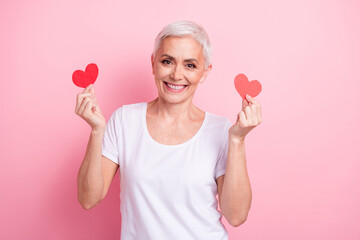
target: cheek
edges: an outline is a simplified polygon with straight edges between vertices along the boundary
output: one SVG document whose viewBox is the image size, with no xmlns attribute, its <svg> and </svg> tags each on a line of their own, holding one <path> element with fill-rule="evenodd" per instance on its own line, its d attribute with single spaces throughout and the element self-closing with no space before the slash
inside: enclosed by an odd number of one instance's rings
<svg viewBox="0 0 360 240">
<path fill-rule="evenodd" d="M 164 77 L 170 74 L 171 73 L 171 69 L 170 68 L 166 68 L 162 66 L 156 66 L 156 67 L 154 71 L 155 76 L 160 77 L 158 78 Z"/>
<path fill-rule="evenodd" d="M 202 74 L 199 72 L 190 72 L 186 74 L 186 78 L 193 83 L 196 83 L 200 81 L 202 77 Z"/>
</svg>

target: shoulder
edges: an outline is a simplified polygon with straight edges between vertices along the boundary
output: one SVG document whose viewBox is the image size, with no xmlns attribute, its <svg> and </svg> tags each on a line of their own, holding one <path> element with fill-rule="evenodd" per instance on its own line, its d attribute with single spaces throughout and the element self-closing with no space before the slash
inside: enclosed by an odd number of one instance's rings
<svg viewBox="0 0 360 240">
<path fill-rule="evenodd" d="M 121 107 L 123 112 L 126 112 L 127 114 L 136 113 L 141 113 L 144 109 L 146 106 L 147 102 L 140 102 L 136 103 L 126 104 Z"/>
<path fill-rule="evenodd" d="M 113 113 L 116 117 L 120 117 L 124 114 L 136 113 L 140 113 L 142 109 L 146 106 L 146 102 L 141 102 L 137 103 L 125 104 L 117 108 Z"/>
<path fill-rule="evenodd" d="M 216 114 L 208 112 L 207 111 L 208 124 L 215 127 L 216 126 L 218 128 L 223 128 L 228 129 L 232 124 L 230 120 L 226 117 Z"/>
<path fill-rule="evenodd" d="M 125 104 L 120 107 L 117 108 L 113 113 L 110 119 L 112 121 L 120 125 L 129 127 L 129 125 L 132 126 L 138 126 L 142 123 L 143 115 L 144 111 L 146 111 L 146 102 L 138 102 L 140 103 Z"/>
<path fill-rule="evenodd" d="M 207 112 L 207 117 L 206 121 L 205 130 L 207 137 L 211 138 L 212 139 L 218 139 L 213 141 L 222 142 L 224 138 L 227 138 L 228 131 L 232 124 L 230 120 L 227 117 L 212 113 Z"/>
</svg>

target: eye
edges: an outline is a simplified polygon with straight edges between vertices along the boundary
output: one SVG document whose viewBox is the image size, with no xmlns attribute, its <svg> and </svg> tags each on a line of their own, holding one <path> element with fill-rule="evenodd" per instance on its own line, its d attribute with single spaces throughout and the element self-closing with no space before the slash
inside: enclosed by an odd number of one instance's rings
<svg viewBox="0 0 360 240">
<path fill-rule="evenodd" d="M 195 65 L 191 63 L 186 65 L 186 66 L 190 68 L 196 68 L 196 65 Z"/>
<path fill-rule="evenodd" d="M 167 59 L 163 59 L 165 60 L 162 60 L 162 63 L 166 65 L 171 64 L 171 61 Z"/>
</svg>

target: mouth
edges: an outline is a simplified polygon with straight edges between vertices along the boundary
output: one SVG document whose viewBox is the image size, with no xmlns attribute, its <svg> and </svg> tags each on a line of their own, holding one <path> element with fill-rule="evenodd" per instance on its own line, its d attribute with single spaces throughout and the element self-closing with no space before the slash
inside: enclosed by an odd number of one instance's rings
<svg viewBox="0 0 360 240">
<path fill-rule="evenodd" d="M 164 81 L 164 83 L 167 89 L 172 92 L 181 92 L 189 85 L 184 85 L 172 84 Z"/>
</svg>

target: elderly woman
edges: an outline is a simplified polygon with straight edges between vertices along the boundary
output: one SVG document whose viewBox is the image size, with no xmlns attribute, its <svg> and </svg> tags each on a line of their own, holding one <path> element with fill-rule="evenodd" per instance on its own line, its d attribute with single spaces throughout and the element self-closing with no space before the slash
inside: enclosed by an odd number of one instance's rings
<svg viewBox="0 0 360 240">
<path fill-rule="evenodd" d="M 114 111 L 107 123 L 102 114 L 94 94 L 94 89 L 91 84 L 83 92 L 78 94 L 75 113 L 88 122 L 92 129 L 86 153 L 78 174 L 78 199 L 84 209 L 90 209 L 103 200 L 107 193 L 111 182 L 116 172 L 120 167 L 121 207 L 122 222 L 121 235 L 123 240 L 189 240 L 221 240 L 228 239 L 227 231 L 220 221 L 222 214 L 232 226 L 239 226 L 246 220 L 251 204 L 251 188 L 246 166 L 244 139 L 248 132 L 261 122 L 261 107 L 250 95 L 242 102 L 243 108 L 237 115 L 237 120 L 233 125 L 227 118 L 201 110 L 193 104 L 192 100 L 199 83 L 203 83 L 212 68 L 211 61 L 211 46 L 207 35 L 202 27 L 192 22 L 182 21 L 173 23 L 163 28 L 155 40 L 155 46 L 151 58 L 152 70 L 159 96 L 151 101 L 124 105 Z M 217 193 L 221 212 L 217 210 L 218 202 L 216 197 Z"/>
</svg>

